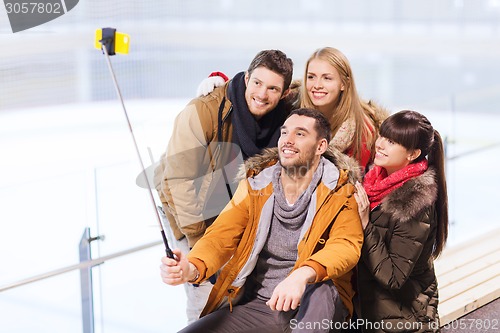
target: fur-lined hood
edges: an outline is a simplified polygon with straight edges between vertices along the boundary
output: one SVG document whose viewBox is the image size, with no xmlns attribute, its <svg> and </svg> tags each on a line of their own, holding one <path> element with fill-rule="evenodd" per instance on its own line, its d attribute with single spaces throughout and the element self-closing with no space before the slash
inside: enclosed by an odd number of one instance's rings
<svg viewBox="0 0 500 333">
<path fill-rule="evenodd" d="M 403 185 L 393 191 L 383 199 L 380 207 L 382 212 L 392 215 L 396 219 L 402 222 L 406 222 L 416 217 L 425 209 L 434 204 L 437 198 L 437 184 L 435 179 L 436 173 L 434 169 L 430 168 L 420 176 L 414 178 L 408 181 Z"/>
<path fill-rule="evenodd" d="M 278 148 L 270 148 L 264 149 L 262 153 L 254 156 L 246 160 L 244 164 L 241 166 L 237 176 L 237 180 L 241 180 L 245 178 L 253 177 L 259 174 L 262 170 L 275 164 L 278 162 Z M 356 160 L 342 153 L 332 146 L 330 145 L 329 149 L 322 155 L 324 157 L 335 165 L 340 170 L 345 170 L 348 175 L 348 182 L 355 185 L 356 181 L 361 181 L 361 169 Z"/>
</svg>

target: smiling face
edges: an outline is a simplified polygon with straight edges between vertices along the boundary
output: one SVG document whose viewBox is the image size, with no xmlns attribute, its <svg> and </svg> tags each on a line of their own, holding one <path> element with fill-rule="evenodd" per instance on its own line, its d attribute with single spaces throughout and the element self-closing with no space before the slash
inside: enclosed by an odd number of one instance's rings
<svg viewBox="0 0 500 333">
<path fill-rule="evenodd" d="M 340 94 L 344 89 L 344 85 L 341 80 L 339 73 L 336 68 L 326 61 L 318 58 L 314 58 L 308 63 L 306 78 L 306 89 L 309 97 L 314 106 L 325 114 L 329 114 L 335 108 L 338 103 Z"/>
<path fill-rule="evenodd" d="M 280 100 L 284 95 L 284 78 L 280 75 L 264 67 L 256 67 L 249 76 L 248 71 L 245 76 L 246 89 L 245 97 L 249 110 L 256 119 L 260 119 L 260 118 L 274 109 L 278 104 Z"/>
<path fill-rule="evenodd" d="M 310 117 L 297 115 L 294 114 L 287 119 L 281 129 L 281 134 L 278 141 L 279 153 L 279 160 L 281 165 L 285 170 L 287 174 L 303 174 L 317 165 L 322 153 L 325 151 L 328 144 L 325 138 L 320 139 L 315 128 L 316 120 Z"/>
<path fill-rule="evenodd" d="M 376 151 L 374 159 L 374 164 L 378 166 L 382 167 L 386 169 L 388 175 L 405 167 L 409 164 L 420 155 L 420 150 L 410 151 L 403 146 L 395 142 L 384 137 L 379 137 L 375 143 L 375 149 Z"/>
</svg>

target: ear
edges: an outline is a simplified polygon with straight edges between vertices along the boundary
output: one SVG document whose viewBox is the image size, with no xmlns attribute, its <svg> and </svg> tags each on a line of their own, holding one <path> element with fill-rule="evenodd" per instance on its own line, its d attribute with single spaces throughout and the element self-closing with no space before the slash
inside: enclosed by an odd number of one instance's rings
<svg viewBox="0 0 500 333">
<path fill-rule="evenodd" d="M 421 155 L 421 150 L 419 149 L 417 149 L 415 150 L 408 155 L 408 159 L 410 162 L 416 159 Z"/>
<path fill-rule="evenodd" d="M 250 76 L 248 72 L 249 71 L 245 71 L 245 75 L 244 79 L 246 88 L 248 85 L 248 83 Z"/>
<path fill-rule="evenodd" d="M 349 78 L 347 78 L 349 77 L 345 78 L 345 80 L 341 78 L 341 84 L 340 91 L 344 91 L 345 89 L 345 85 L 349 82 Z"/>
<path fill-rule="evenodd" d="M 319 143 L 317 148 L 316 155 L 321 155 L 327 151 L 329 145 L 326 139 L 324 138 L 322 139 L 321 139 Z"/>
<path fill-rule="evenodd" d="M 287 89 L 282 95 L 280 99 L 284 99 L 286 96 L 287 98 L 287 96 L 291 91 L 291 89 Z"/>
</svg>

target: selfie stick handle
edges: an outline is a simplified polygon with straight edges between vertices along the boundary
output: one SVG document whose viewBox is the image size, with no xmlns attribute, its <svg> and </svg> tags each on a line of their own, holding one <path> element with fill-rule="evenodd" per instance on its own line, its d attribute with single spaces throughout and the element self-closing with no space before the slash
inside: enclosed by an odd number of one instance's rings
<svg viewBox="0 0 500 333">
<path fill-rule="evenodd" d="M 146 182 L 148 191 L 156 216 L 161 233 L 164 244 L 167 257 L 174 259 L 174 255 L 171 250 L 168 243 L 163 227 L 159 213 L 156 208 L 154 197 L 151 189 L 151 185 L 149 180 L 146 174 L 144 164 L 141 156 L 139 150 L 133 130 L 126 110 L 121 92 L 113 70 L 107 48 L 105 44 L 106 42 L 103 37 L 103 40 L 99 41 L 101 42 L 101 48 L 104 54 L 110 71 L 117 94 L 121 103 L 122 109 L 124 113 L 133 141 L 134 145 L 141 167 L 144 178 Z"/>
</svg>

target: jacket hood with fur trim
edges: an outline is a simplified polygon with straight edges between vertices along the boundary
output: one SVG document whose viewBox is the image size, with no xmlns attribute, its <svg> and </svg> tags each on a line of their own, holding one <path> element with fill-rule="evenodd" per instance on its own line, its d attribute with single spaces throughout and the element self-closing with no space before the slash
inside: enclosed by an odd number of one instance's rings
<svg viewBox="0 0 500 333">
<path fill-rule="evenodd" d="M 237 176 L 237 180 L 241 180 L 245 178 L 253 177 L 259 174 L 262 170 L 275 164 L 278 162 L 278 148 L 270 148 L 264 149 L 262 153 L 249 158 L 245 162 L 240 168 Z M 356 160 L 342 153 L 332 146 L 330 144 L 329 148 L 322 156 L 334 164 L 340 170 L 346 171 L 348 175 L 348 182 L 355 185 L 356 181 L 361 181 L 361 169 Z"/>
<path fill-rule="evenodd" d="M 408 181 L 403 185 L 393 191 L 382 200 L 381 207 L 382 212 L 392 215 L 396 219 L 402 222 L 406 222 L 413 219 L 421 213 L 425 209 L 434 204 L 437 198 L 437 186 L 435 178 L 436 174 L 434 169 L 430 168 L 422 174 Z"/>
</svg>

